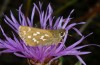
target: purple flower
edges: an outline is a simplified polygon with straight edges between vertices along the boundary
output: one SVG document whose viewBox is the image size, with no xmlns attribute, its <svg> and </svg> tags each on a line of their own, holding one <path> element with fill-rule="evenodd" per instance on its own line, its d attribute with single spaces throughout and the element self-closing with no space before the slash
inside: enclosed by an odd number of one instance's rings
<svg viewBox="0 0 100 65">
<path fill-rule="evenodd" d="M 63 40 L 61 43 L 60 41 L 58 45 L 41 46 L 27 46 L 23 40 L 22 39 L 18 39 L 15 35 L 16 34 L 12 33 L 13 35 L 13 39 L 7 36 L 4 32 L 3 28 L 0 25 L 1 32 L 2 30 L 3 35 L 5 38 L 5 40 L 0 39 L 0 48 L 5 50 L 0 52 L 1 53 L 13 53 L 17 56 L 26 58 L 32 60 L 34 64 L 37 63 L 45 64 L 50 63 L 56 59 L 60 58 L 61 56 L 68 55 L 72 55 L 76 56 L 83 65 L 87 65 L 85 63 L 80 56 L 81 55 L 88 54 L 91 52 L 83 51 L 84 52 L 79 51 L 80 49 L 85 47 L 89 45 L 77 46 L 77 45 L 81 43 L 87 36 L 83 36 L 75 26 L 79 24 L 84 24 L 84 22 L 78 23 L 73 23 L 69 25 L 68 24 L 70 20 L 71 20 L 70 15 L 73 11 L 73 9 L 67 18 L 65 19 L 64 20 L 63 16 L 59 17 L 54 21 L 55 17 L 52 17 L 53 10 L 52 9 L 50 5 L 50 3 L 47 7 L 47 9 L 45 13 L 42 9 L 42 5 L 43 4 L 39 3 L 39 7 L 35 4 L 34 4 L 31 15 L 31 18 L 26 18 L 24 14 L 22 13 L 21 8 L 22 7 L 21 5 L 17 11 L 18 11 L 18 18 L 19 16 L 18 20 L 15 18 L 12 12 L 10 12 L 11 16 L 11 18 L 8 18 L 5 14 L 5 18 L 4 20 L 18 35 L 18 30 L 19 26 L 28 26 L 33 27 L 34 25 L 34 21 L 35 23 L 34 19 L 36 11 L 38 12 L 39 16 L 41 29 L 65 29 L 66 31 L 66 35 L 65 35 Z M 67 38 L 68 34 L 68 32 L 71 28 L 72 29 L 76 31 L 81 37 L 81 39 L 69 46 L 67 47 L 66 48 L 64 44 Z"/>
</svg>

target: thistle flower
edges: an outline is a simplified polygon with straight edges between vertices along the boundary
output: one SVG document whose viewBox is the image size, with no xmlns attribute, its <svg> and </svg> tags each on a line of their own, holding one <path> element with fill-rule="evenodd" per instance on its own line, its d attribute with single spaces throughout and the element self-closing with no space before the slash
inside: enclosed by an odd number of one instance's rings
<svg viewBox="0 0 100 65">
<path fill-rule="evenodd" d="M 80 49 L 85 47 L 89 45 L 77 46 L 77 45 L 81 43 L 87 36 L 83 36 L 75 26 L 79 24 L 84 24 L 84 22 L 78 23 L 73 23 L 69 25 L 68 24 L 70 20 L 71 20 L 70 15 L 73 11 L 73 9 L 67 18 L 65 20 L 62 16 L 57 18 L 55 22 L 54 19 L 56 18 L 52 16 L 53 11 L 50 5 L 50 3 L 47 7 L 47 9 L 45 13 L 42 9 L 42 5 L 43 4 L 39 3 L 39 7 L 35 4 L 34 4 L 31 15 L 31 18 L 25 17 L 25 16 L 22 12 L 21 10 L 22 6 L 22 5 L 19 7 L 18 12 L 18 18 L 19 16 L 18 20 L 15 18 L 12 12 L 10 12 L 11 16 L 11 18 L 8 18 L 5 14 L 5 18 L 4 20 L 19 36 L 18 31 L 19 27 L 21 26 L 25 26 L 34 27 L 34 21 L 35 23 L 34 18 L 36 16 L 34 16 L 37 11 L 39 15 L 40 23 L 41 29 L 50 29 L 54 30 L 59 29 L 65 29 L 66 31 L 66 33 L 63 39 L 64 40 L 58 43 L 60 44 L 55 45 L 55 44 L 47 46 L 46 45 L 44 46 L 41 45 L 37 46 L 30 46 L 26 45 L 26 44 L 20 37 L 20 39 L 16 37 L 14 33 L 12 33 L 13 35 L 13 39 L 7 36 L 4 31 L 1 25 L 0 27 L 1 31 L 2 31 L 3 35 L 5 38 L 5 40 L 0 39 L 0 48 L 3 49 L 5 49 L 0 52 L 1 53 L 13 53 L 17 56 L 26 58 L 33 64 L 38 65 L 36 64 L 44 65 L 52 63 L 53 61 L 61 57 L 61 56 L 68 55 L 72 55 L 76 56 L 83 65 L 87 65 L 85 63 L 80 56 L 81 55 L 88 54 L 91 52 L 83 51 L 84 52 L 79 51 Z M 65 42 L 67 38 L 68 34 L 68 32 L 71 28 L 72 29 L 76 31 L 81 37 L 81 39 L 71 45 L 67 47 L 65 47 Z"/>
</svg>

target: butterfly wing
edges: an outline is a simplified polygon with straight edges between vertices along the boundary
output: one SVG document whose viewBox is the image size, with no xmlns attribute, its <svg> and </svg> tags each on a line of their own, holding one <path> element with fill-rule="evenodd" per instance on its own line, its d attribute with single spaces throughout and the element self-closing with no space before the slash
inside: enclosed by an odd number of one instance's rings
<svg viewBox="0 0 100 65">
<path fill-rule="evenodd" d="M 24 41 L 27 45 L 31 46 L 44 45 L 48 45 L 52 43 L 53 41 L 54 36 L 50 33 L 50 31 L 36 28 L 25 26 L 20 26 L 19 29 L 19 34 L 20 36 Z"/>
</svg>

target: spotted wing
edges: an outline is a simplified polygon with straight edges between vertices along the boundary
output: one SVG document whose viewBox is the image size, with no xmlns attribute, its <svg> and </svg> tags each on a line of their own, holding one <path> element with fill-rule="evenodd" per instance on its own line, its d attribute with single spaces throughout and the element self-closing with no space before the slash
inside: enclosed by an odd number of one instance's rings
<svg viewBox="0 0 100 65">
<path fill-rule="evenodd" d="M 24 41 L 27 45 L 32 46 L 43 45 L 47 45 L 52 43 L 55 41 L 53 40 L 54 36 L 50 33 L 50 31 L 36 28 L 25 26 L 20 26 L 19 29 L 19 34 L 20 36 Z"/>
</svg>

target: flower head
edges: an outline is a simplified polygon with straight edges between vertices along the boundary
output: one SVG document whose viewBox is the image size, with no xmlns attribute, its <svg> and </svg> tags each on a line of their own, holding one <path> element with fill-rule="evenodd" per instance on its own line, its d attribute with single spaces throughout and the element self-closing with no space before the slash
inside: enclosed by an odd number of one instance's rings
<svg viewBox="0 0 100 65">
<path fill-rule="evenodd" d="M 14 16 L 12 12 L 10 12 L 11 16 L 11 18 L 8 18 L 5 14 L 5 18 L 4 20 L 19 36 L 18 32 L 19 34 L 18 30 L 20 26 L 25 26 L 34 27 L 34 21 L 35 23 L 34 19 L 35 15 L 34 17 L 36 11 L 38 12 L 40 21 L 40 28 L 43 29 L 52 29 L 50 30 L 65 29 L 66 31 L 66 33 L 63 39 L 59 44 L 55 45 L 55 44 L 47 46 L 46 45 L 42 46 L 43 45 L 34 46 L 30 46 L 26 45 L 26 43 L 20 38 L 16 37 L 14 33 L 12 33 L 13 35 L 13 39 L 7 36 L 4 31 L 2 27 L 0 25 L 1 32 L 2 30 L 3 35 L 5 38 L 5 40 L 0 39 L 0 48 L 4 49 L 4 50 L 0 52 L 1 53 L 13 53 L 17 56 L 27 58 L 33 61 L 33 64 L 38 63 L 40 63 L 45 64 L 50 63 L 54 60 L 62 56 L 67 55 L 73 55 L 77 57 L 80 61 L 82 64 L 86 65 L 85 63 L 80 56 L 81 55 L 88 54 L 91 52 L 85 52 L 85 51 L 83 52 L 79 51 L 80 49 L 85 47 L 89 45 L 77 46 L 77 45 L 81 43 L 86 37 L 81 34 L 77 28 L 74 27 L 79 24 L 84 24 L 84 22 L 78 23 L 73 23 L 69 25 L 68 24 L 68 23 L 71 19 L 69 14 L 68 18 L 64 19 L 62 16 L 57 18 L 55 22 L 54 19 L 56 18 L 52 16 L 53 11 L 50 5 L 51 4 L 49 4 L 45 13 L 42 9 L 42 5 L 43 4 L 39 3 L 39 7 L 35 4 L 34 4 L 31 15 L 31 18 L 27 17 L 22 13 L 21 8 L 22 6 L 19 7 L 18 11 L 18 15 L 19 19 L 17 20 Z M 67 38 L 68 34 L 68 32 L 71 28 L 72 29 L 76 31 L 82 38 L 76 42 L 71 45 L 67 47 L 66 48 L 64 44 Z M 72 10 L 70 14 L 74 11 Z"/>
</svg>

